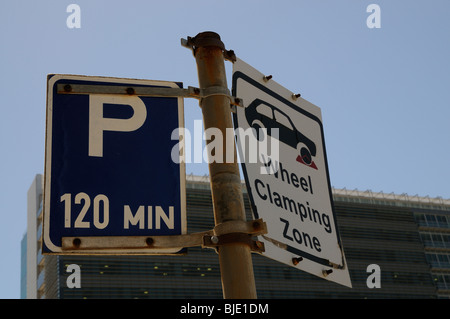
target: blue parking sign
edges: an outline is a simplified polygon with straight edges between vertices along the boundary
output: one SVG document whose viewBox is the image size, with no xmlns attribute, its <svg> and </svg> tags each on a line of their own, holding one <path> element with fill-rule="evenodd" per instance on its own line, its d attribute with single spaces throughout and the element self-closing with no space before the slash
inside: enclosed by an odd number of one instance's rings
<svg viewBox="0 0 450 319">
<path fill-rule="evenodd" d="M 67 75 L 49 75 L 47 82 L 47 106 L 43 244 L 43 253 L 67 254 L 63 246 L 63 238 L 129 238 L 135 236 L 164 236 L 186 234 L 185 173 L 184 164 L 173 158 L 181 141 L 172 138 L 174 130 L 184 126 L 183 99 L 179 97 L 159 97 L 134 94 L 134 88 L 180 88 L 183 84 L 175 82 Z M 178 253 L 182 248 L 159 249 L 143 248 L 134 250 L 126 247 L 117 247 L 115 251 L 99 250 L 89 250 L 93 253 L 159 253 Z M 120 94 L 115 94 L 122 86 L 128 90 Z"/>
</svg>

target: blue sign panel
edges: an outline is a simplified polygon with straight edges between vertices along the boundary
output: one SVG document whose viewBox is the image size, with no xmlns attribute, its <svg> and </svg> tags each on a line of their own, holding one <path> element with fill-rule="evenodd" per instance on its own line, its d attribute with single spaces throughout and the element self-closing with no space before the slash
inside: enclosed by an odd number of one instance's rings
<svg viewBox="0 0 450 319">
<path fill-rule="evenodd" d="M 112 94 L 106 89 L 117 87 L 147 87 L 180 88 L 182 83 L 66 75 L 48 75 L 44 209 L 43 248 L 44 253 L 63 253 L 62 238 L 67 237 L 167 236 L 186 234 L 185 171 L 183 163 L 172 158 L 172 154 L 178 154 L 179 139 L 172 139 L 174 130 L 184 126 L 183 98 L 144 96 L 130 94 Z M 142 249 L 135 253 L 177 253 L 181 248 L 155 251 Z M 85 91 L 71 91 L 74 86 L 83 87 Z M 106 88 L 104 93 L 97 88 Z"/>
</svg>

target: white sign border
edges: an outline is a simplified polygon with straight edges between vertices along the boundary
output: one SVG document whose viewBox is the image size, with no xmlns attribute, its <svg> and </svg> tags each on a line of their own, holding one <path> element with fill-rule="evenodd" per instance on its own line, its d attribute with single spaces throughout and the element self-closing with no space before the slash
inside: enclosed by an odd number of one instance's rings
<svg viewBox="0 0 450 319">
<path fill-rule="evenodd" d="M 284 101 L 297 107 L 309 113 L 318 120 L 321 129 L 322 139 L 322 144 L 329 194 L 334 222 L 336 226 L 335 230 L 342 257 L 342 264 L 337 267 L 333 268 L 333 272 L 329 274 L 324 273 L 324 270 L 328 270 L 332 265 L 327 265 L 305 258 L 295 266 L 292 261 L 293 259 L 300 256 L 292 252 L 283 247 L 281 247 L 269 239 L 268 241 L 264 236 L 259 236 L 258 239 L 265 244 L 265 252 L 261 254 L 285 264 L 348 287 L 352 287 L 349 271 L 337 225 L 331 189 L 324 137 L 322 121 L 320 108 L 300 97 L 295 100 L 292 99 L 293 93 L 282 86 L 272 79 L 266 82 L 262 79 L 266 76 L 242 60 L 238 58 L 233 64 L 232 91 L 232 95 L 241 98 L 237 86 L 237 81 L 243 77 L 238 74 L 246 75 L 253 82 L 258 83 L 258 88 L 280 101 Z M 255 218 L 258 218 L 257 209 L 254 204 L 254 202 L 244 162 L 241 163 L 244 174 L 245 182 L 247 186 L 252 212 Z M 237 124 L 237 114 L 235 113 L 233 119 Z M 248 104 L 244 100 L 244 107 Z M 322 268 L 316 265 L 322 264 Z"/>
</svg>

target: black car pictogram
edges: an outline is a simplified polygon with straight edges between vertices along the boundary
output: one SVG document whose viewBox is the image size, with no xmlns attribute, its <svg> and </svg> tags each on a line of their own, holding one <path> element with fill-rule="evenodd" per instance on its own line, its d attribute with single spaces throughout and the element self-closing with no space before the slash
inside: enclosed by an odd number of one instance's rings
<svg viewBox="0 0 450 319">
<path fill-rule="evenodd" d="M 271 136 L 271 128 L 278 128 L 278 140 L 284 143 L 299 151 L 299 155 L 297 161 L 317 169 L 312 157 L 316 155 L 316 144 L 308 138 L 297 129 L 291 119 L 282 111 L 276 107 L 266 102 L 256 98 L 249 106 L 245 108 L 245 114 L 247 121 L 251 127 L 255 129 L 256 138 L 261 141 L 264 137 L 260 134 L 264 131 L 258 130 L 266 128 L 267 134 Z"/>
</svg>

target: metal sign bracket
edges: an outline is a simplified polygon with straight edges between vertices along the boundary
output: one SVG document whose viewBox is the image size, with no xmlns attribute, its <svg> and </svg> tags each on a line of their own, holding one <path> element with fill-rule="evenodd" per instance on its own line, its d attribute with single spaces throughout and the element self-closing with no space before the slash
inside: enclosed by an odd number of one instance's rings
<svg viewBox="0 0 450 319">
<path fill-rule="evenodd" d="M 218 95 L 227 97 L 230 101 L 230 105 L 234 113 L 237 105 L 243 107 L 243 101 L 239 98 L 231 96 L 229 89 L 221 86 L 214 86 L 202 89 L 196 87 L 188 86 L 188 88 L 179 88 L 139 86 L 117 86 L 95 85 L 69 84 L 57 84 L 57 94 L 108 94 L 131 95 L 143 96 L 162 97 L 171 97 L 194 98 L 198 99 L 201 107 L 203 99 Z"/>
<path fill-rule="evenodd" d="M 233 63 L 236 61 L 236 56 L 233 50 L 226 50 L 224 45 L 222 41 L 213 37 L 192 37 L 188 36 L 187 39 L 181 38 L 181 44 L 182 46 L 192 50 L 194 57 L 196 51 L 199 46 L 212 46 L 219 47 L 223 53 L 224 59 L 229 61 Z"/>
<path fill-rule="evenodd" d="M 253 252 L 260 253 L 264 252 L 264 243 L 253 240 L 251 237 L 266 234 L 267 232 L 267 224 L 260 219 L 249 221 L 228 221 L 218 225 L 213 229 L 203 232 L 189 234 L 168 236 L 114 236 L 66 237 L 62 237 L 62 250 L 66 253 L 82 253 L 87 250 L 105 254 L 116 251 L 125 249 L 130 250 L 137 254 L 144 253 L 143 250 L 154 250 L 172 248 L 183 248 L 199 246 L 203 248 L 209 248 L 220 249 L 220 246 L 237 243 L 247 244 Z"/>
</svg>

